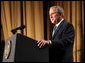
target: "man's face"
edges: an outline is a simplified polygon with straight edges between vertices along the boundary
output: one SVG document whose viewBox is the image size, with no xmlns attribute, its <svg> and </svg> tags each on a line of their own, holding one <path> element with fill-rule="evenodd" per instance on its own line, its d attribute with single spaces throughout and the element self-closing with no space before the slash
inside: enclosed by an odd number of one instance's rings
<svg viewBox="0 0 85 63">
<path fill-rule="evenodd" d="M 58 22 L 59 18 L 59 14 L 57 13 L 56 8 L 51 8 L 49 12 L 50 19 L 53 24 L 59 23 Z"/>
</svg>

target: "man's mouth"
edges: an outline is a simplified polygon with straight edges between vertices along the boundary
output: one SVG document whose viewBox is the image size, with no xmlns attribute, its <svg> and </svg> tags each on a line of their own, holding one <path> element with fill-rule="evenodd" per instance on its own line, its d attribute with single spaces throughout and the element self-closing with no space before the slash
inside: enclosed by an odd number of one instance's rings
<svg viewBox="0 0 85 63">
<path fill-rule="evenodd" d="M 55 19 L 50 19 L 53 21 Z"/>
</svg>

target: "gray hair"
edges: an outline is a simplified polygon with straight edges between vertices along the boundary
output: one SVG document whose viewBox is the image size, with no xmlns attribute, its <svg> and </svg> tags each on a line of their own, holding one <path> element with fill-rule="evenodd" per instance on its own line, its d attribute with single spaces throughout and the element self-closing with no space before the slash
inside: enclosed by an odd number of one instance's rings
<svg viewBox="0 0 85 63">
<path fill-rule="evenodd" d="M 56 8 L 57 13 L 60 14 L 62 13 L 64 18 L 64 11 L 62 7 L 58 6 L 52 6 L 51 8 L 50 6 L 50 10 L 52 8 Z"/>
</svg>

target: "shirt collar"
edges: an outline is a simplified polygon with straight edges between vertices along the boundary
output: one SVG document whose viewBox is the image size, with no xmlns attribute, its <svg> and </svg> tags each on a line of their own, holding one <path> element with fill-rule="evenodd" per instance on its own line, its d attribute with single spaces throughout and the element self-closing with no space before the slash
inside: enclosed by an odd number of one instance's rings
<svg viewBox="0 0 85 63">
<path fill-rule="evenodd" d="M 59 23 L 54 26 L 57 26 L 57 28 L 64 19 L 62 18 L 60 22 Z"/>
</svg>

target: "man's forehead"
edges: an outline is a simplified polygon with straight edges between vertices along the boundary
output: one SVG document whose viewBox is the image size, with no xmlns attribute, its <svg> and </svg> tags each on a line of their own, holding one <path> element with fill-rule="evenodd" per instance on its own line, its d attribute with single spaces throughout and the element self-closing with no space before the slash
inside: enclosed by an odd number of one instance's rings
<svg viewBox="0 0 85 63">
<path fill-rule="evenodd" d="M 56 8 L 50 8 L 50 9 L 49 13 L 54 12 L 56 12 Z"/>
</svg>

